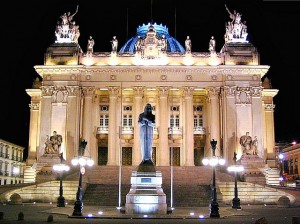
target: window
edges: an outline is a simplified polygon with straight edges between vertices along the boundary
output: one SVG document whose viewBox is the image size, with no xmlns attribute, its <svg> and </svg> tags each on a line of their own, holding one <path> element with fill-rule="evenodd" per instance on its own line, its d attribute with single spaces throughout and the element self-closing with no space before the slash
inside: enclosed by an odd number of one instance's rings
<svg viewBox="0 0 300 224">
<path fill-rule="evenodd" d="M 198 126 L 202 127 L 203 125 L 203 116 L 201 115 L 194 115 L 194 127 L 200 127 Z"/>
<path fill-rule="evenodd" d="M 123 115 L 123 126 L 130 126 L 131 128 L 132 124 L 132 115 Z"/>
<path fill-rule="evenodd" d="M 180 122 L 179 121 L 179 115 L 171 115 L 170 118 L 170 127 L 179 127 Z"/>
<path fill-rule="evenodd" d="M 100 115 L 100 126 L 103 127 L 108 127 L 109 123 L 109 115 L 107 114 L 105 115 Z"/>
</svg>

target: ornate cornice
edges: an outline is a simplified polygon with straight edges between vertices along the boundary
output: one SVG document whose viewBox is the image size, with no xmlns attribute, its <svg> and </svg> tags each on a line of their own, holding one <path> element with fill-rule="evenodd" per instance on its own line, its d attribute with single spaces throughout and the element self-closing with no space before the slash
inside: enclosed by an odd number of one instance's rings
<svg viewBox="0 0 300 224">
<path fill-rule="evenodd" d="M 131 66 L 100 66 L 68 66 L 35 66 L 36 71 L 42 76 L 48 75 L 67 74 L 72 74 L 74 80 L 74 75 L 78 74 L 95 73 L 113 74 L 126 73 L 135 73 L 139 74 L 143 73 L 164 75 L 177 73 L 184 74 L 196 73 L 199 74 L 208 74 L 213 75 L 217 74 L 232 75 L 256 75 L 263 76 L 268 70 L 270 66 L 266 66 L 260 65 L 255 67 L 239 65 L 235 65 L 235 67 L 223 66 L 212 67 L 210 66 L 205 66 L 202 68 L 190 66 L 177 66 L 179 67 L 171 66 L 154 66 L 151 68 L 142 67 L 133 65 Z"/>
<path fill-rule="evenodd" d="M 265 110 L 267 112 L 274 112 L 275 105 L 273 104 L 264 104 Z"/>
</svg>

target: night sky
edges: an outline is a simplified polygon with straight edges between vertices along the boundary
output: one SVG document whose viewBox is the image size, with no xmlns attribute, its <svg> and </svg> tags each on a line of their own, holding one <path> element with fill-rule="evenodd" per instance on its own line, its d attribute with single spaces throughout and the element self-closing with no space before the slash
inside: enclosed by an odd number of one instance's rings
<svg viewBox="0 0 300 224">
<path fill-rule="evenodd" d="M 88 37 L 92 36 L 95 41 L 94 52 L 112 51 L 110 41 L 116 35 L 119 42 L 118 50 L 125 44 L 126 40 L 135 35 L 138 26 L 151 21 L 168 26 L 170 35 L 176 38 L 183 46 L 187 35 L 191 38 L 193 52 L 208 52 L 208 45 L 211 35 L 216 38 L 216 50 L 220 51 L 224 43 L 225 22 L 230 21 L 229 15 L 225 9 L 225 2 L 231 11 L 235 10 L 242 14 L 242 21 L 246 20 L 248 28 L 248 40 L 259 50 L 261 64 L 271 66 L 266 76 L 271 79 L 272 87 L 280 91 L 274 99 L 275 106 L 275 131 L 276 141 L 283 141 L 290 142 L 294 140 L 299 142 L 300 120 L 297 109 L 300 95 L 299 77 L 300 53 L 300 38 L 297 34 L 300 28 L 300 1 L 225 1 L 159 0 L 97 1 L 97 3 L 88 0 L 76 1 L 63 1 L 54 0 L 35 3 L 28 1 L 17 2 L 13 1 L 6 2 L 7 6 L 1 5 L 1 68 L 0 79 L 1 83 L 0 94 L 1 99 L 0 138 L 18 145 L 28 148 L 30 109 L 29 110 L 30 97 L 26 94 L 25 89 L 31 88 L 34 79 L 39 76 L 32 66 L 44 64 L 44 54 L 46 50 L 55 40 L 54 32 L 57 23 L 64 12 L 74 13 L 78 4 L 80 9 L 73 19 L 80 28 L 79 44 L 85 53 Z"/>
</svg>

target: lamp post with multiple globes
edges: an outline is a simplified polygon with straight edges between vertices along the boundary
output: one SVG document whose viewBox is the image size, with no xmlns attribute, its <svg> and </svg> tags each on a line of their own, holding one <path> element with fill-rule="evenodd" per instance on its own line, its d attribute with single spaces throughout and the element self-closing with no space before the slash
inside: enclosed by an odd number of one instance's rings
<svg viewBox="0 0 300 224">
<path fill-rule="evenodd" d="M 205 166 L 208 165 L 212 166 L 213 168 L 213 174 L 212 191 L 212 195 L 210 207 L 210 217 L 213 218 L 218 218 L 220 217 L 219 210 L 219 205 L 217 201 L 216 185 L 216 181 L 215 170 L 217 165 L 223 165 L 225 164 L 225 160 L 223 158 L 219 157 L 216 156 L 215 153 L 217 142 L 213 138 L 211 142 L 212 152 L 212 157 L 204 158 L 202 161 L 202 162 Z"/>
<path fill-rule="evenodd" d="M 75 166 L 79 165 L 79 182 L 78 189 L 76 195 L 76 200 L 74 204 L 73 216 L 82 216 L 83 207 L 82 196 L 83 198 L 82 189 L 82 178 L 85 172 L 85 167 L 86 165 L 91 166 L 95 163 L 94 162 L 90 157 L 84 156 L 85 148 L 87 144 L 87 140 L 86 142 L 83 138 L 80 142 L 80 144 L 78 152 L 78 156 L 74 157 L 71 162 Z"/>
<path fill-rule="evenodd" d="M 65 198 L 63 196 L 63 191 L 62 178 L 63 172 L 65 172 L 69 171 L 70 167 L 68 165 L 64 164 L 63 163 L 63 153 L 61 153 L 59 154 L 60 158 L 60 164 L 56 164 L 53 166 L 53 170 L 58 173 L 59 173 L 60 184 L 59 197 L 57 199 L 57 207 L 65 207 Z"/>
<path fill-rule="evenodd" d="M 237 179 L 237 173 L 240 172 L 244 171 L 244 167 L 236 164 L 237 158 L 237 154 L 238 153 L 234 152 L 234 158 L 233 156 L 234 164 L 235 165 L 230 166 L 227 168 L 229 172 L 234 172 L 235 179 L 234 196 L 233 200 L 232 201 L 232 208 L 239 209 L 241 209 L 240 203 L 240 199 L 238 197 Z"/>
</svg>

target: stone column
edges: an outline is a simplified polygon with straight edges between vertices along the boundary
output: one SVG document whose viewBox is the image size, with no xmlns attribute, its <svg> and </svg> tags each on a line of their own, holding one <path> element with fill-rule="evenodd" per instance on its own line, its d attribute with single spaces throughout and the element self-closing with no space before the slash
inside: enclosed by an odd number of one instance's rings
<svg viewBox="0 0 300 224">
<path fill-rule="evenodd" d="M 93 134 L 93 116 L 95 112 L 94 110 L 93 112 L 93 104 L 92 100 L 95 92 L 95 87 L 82 87 L 83 95 L 84 95 L 83 116 L 83 123 L 82 125 L 83 129 L 83 133 L 82 138 L 85 139 L 88 143 L 86 149 L 85 155 L 88 156 L 90 155 L 93 160 L 97 162 L 97 150 L 95 147 L 95 137 Z"/>
<path fill-rule="evenodd" d="M 258 155 L 262 158 L 264 158 L 263 141 L 263 120 L 262 116 L 263 112 L 262 105 L 262 97 L 261 92 L 262 94 L 262 87 L 253 87 L 251 88 L 252 102 L 252 106 L 253 126 L 253 135 L 251 136 L 253 141 L 256 135 L 258 141 L 257 144 Z"/>
<path fill-rule="evenodd" d="M 210 127 L 209 131 L 210 133 L 207 140 L 208 143 L 213 139 L 217 141 L 217 147 L 215 152 L 216 156 L 219 156 L 220 154 L 220 144 L 221 146 L 220 137 L 220 126 L 219 107 L 219 99 L 218 94 L 219 96 L 220 87 L 208 87 L 208 95 L 210 103 L 210 110 L 209 108 L 210 114 L 210 120 L 209 127 Z M 212 151 L 210 147 L 206 147 L 206 152 L 207 150 L 209 156 L 210 155 L 212 154 Z"/>
<path fill-rule="evenodd" d="M 144 91 L 144 87 L 135 87 L 133 88 L 134 92 L 134 110 L 133 115 L 134 123 L 133 121 L 134 127 L 134 143 L 132 157 L 133 155 L 132 164 L 133 166 L 139 165 L 142 159 L 140 141 L 140 133 L 138 121 L 139 114 L 143 112 L 144 111 L 143 98 Z"/>
<path fill-rule="evenodd" d="M 183 134 L 184 132 L 183 139 L 183 151 L 184 161 L 183 165 L 186 166 L 194 166 L 194 123 L 193 118 L 194 120 L 193 111 L 193 97 L 194 87 L 184 87 L 183 91 L 184 105 L 185 115 L 183 121 L 184 121 L 183 128 Z"/>
<path fill-rule="evenodd" d="M 70 162 L 73 158 L 73 157 L 78 155 L 79 143 L 80 133 L 80 129 L 81 115 L 80 106 L 82 90 L 79 86 L 67 86 L 68 95 L 67 104 L 67 112 L 66 133 L 66 160 Z"/>
<path fill-rule="evenodd" d="M 224 92 L 225 96 L 223 101 L 224 121 L 224 127 L 226 127 L 224 131 L 224 158 L 227 162 L 229 165 L 233 164 L 233 160 L 234 152 L 237 152 L 238 147 L 237 146 L 237 140 L 236 142 L 237 137 L 236 110 L 235 100 L 235 96 L 236 86 L 224 86 Z"/>
<path fill-rule="evenodd" d="M 170 164 L 170 153 L 168 141 L 168 127 L 169 119 L 168 114 L 169 116 L 168 103 L 168 93 L 169 87 L 159 87 L 159 119 L 160 117 L 158 130 L 159 132 L 159 147 L 156 152 L 157 156 L 157 166 L 169 166 Z"/>
<path fill-rule="evenodd" d="M 113 86 L 115 87 L 110 87 L 108 88 L 109 94 L 109 122 L 108 141 L 108 160 L 107 165 L 118 165 L 118 161 L 117 157 L 118 153 L 116 153 L 116 150 L 118 150 L 116 146 L 116 140 L 118 139 L 117 134 L 117 122 L 116 124 L 117 118 L 117 112 L 116 114 L 117 108 L 117 99 L 120 89 L 119 87 Z"/>
<path fill-rule="evenodd" d="M 31 102 L 29 106 L 30 108 L 30 120 L 29 137 L 28 154 L 27 161 L 26 161 L 29 166 L 33 165 L 37 160 L 37 151 L 39 143 L 39 124 L 40 106 L 40 102 L 41 90 L 39 89 L 28 89 L 30 90 L 26 90 L 27 94 L 31 96 Z"/>
<path fill-rule="evenodd" d="M 275 158 L 275 151 L 274 153 L 275 147 L 275 139 L 274 120 L 274 111 L 275 105 L 272 103 L 267 103 L 269 104 L 264 104 L 265 120 L 266 146 L 265 146 L 267 150 L 266 153 L 268 154 L 264 156 L 264 159 L 270 160 L 274 160 Z"/>
<path fill-rule="evenodd" d="M 54 86 L 41 86 L 42 94 L 40 114 L 41 119 L 40 120 L 40 134 L 39 139 L 40 137 L 37 155 L 37 161 L 44 154 L 45 150 L 45 144 L 47 137 L 48 134 L 50 138 L 51 132 L 51 127 L 52 107 L 52 95 L 54 90 Z"/>
</svg>

